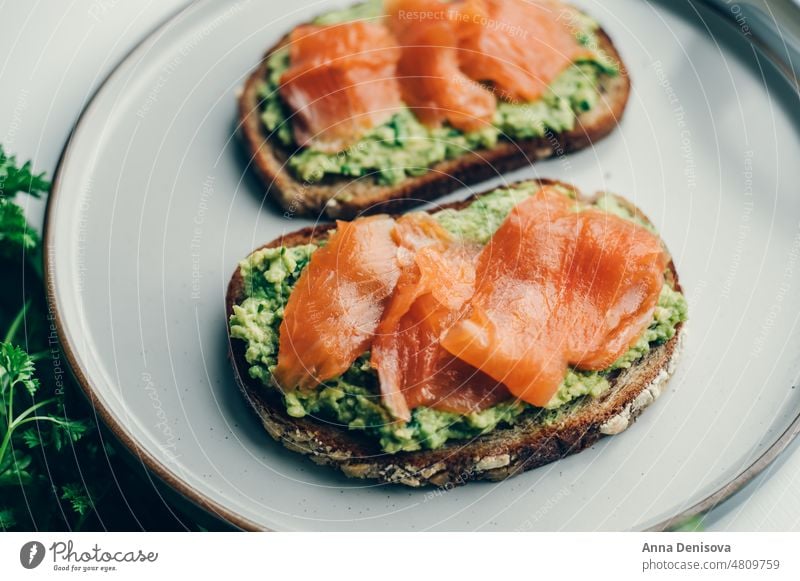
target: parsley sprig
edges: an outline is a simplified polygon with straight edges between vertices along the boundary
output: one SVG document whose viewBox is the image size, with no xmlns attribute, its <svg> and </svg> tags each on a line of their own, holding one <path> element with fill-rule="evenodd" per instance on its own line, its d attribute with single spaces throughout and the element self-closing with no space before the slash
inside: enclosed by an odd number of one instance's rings
<svg viewBox="0 0 800 581">
<path fill-rule="evenodd" d="M 0 425 L 4 426 L 5 432 L 0 442 L 0 485 L 12 481 L 27 480 L 29 476 L 26 472 L 19 470 L 19 457 L 9 462 L 10 448 L 13 437 L 24 426 L 43 422 L 51 424 L 51 430 L 44 430 L 40 425 L 21 431 L 20 436 L 28 448 L 34 448 L 48 442 L 53 444 L 56 450 L 60 451 L 67 442 L 76 442 L 90 429 L 85 421 L 69 419 L 64 413 L 57 395 L 37 401 L 35 397 L 40 385 L 39 380 L 34 377 L 35 365 L 33 358 L 21 348 L 12 345 L 14 326 L 5 340 L 0 345 L 0 399 L 4 404 L 0 411 Z M 14 405 L 20 394 L 14 391 L 23 387 L 29 399 L 27 408 L 15 412 Z M 24 308 L 15 320 L 15 325 L 24 315 Z"/>
<path fill-rule="evenodd" d="M 0 144 L 0 197 L 7 198 L 12 198 L 16 193 L 25 192 L 35 197 L 39 197 L 50 190 L 50 183 L 44 178 L 45 173 L 35 174 L 31 171 L 31 163 L 27 162 L 19 166 L 15 157 L 6 153 Z"/>
<path fill-rule="evenodd" d="M 91 424 L 86 420 L 70 418 L 65 412 L 63 394 L 50 390 L 41 391 L 42 384 L 36 376 L 36 361 L 47 356 L 50 350 L 44 350 L 31 354 L 20 344 L 29 342 L 27 323 L 32 304 L 28 299 L 8 324 L 0 344 L 0 491 L 17 488 L 29 492 L 30 487 L 53 486 L 53 482 L 47 482 L 51 471 L 40 469 L 38 458 L 31 452 L 37 448 L 44 452 L 46 448 L 59 452 L 69 444 L 74 444 L 90 431 Z M 41 270 L 38 261 L 39 239 L 35 231 L 28 224 L 22 208 L 15 201 L 16 196 L 23 193 L 38 198 L 46 193 L 50 186 L 44 175 L 32 173 L 30 162 L 20 164 L 0 146 L 0 261 L 13 263 L 22 258 L 22 268 L 13 268 L 22 273 L 27 263 L 40 276 Z M 80 518 L 86 515 L 92 503 L 85 487 L 73 482 L 61 485 L 61 499 L 67 501 Z M 0 507 L 0 529 L 6 530 L 20 523 L 14 505 Z M 2 502 L 6 501 L 9 494 L 1 494 Z M 8 284 L 5 292 L 13 285 Z"/>
<path fill-rule="evenodd" d="M 30 162 L 20 164 L 0 146 L 0 276 L 3 282 L 0 286 L 0 530 L 78 530 L 82 528 L 126 530 L 143 529 L 172 530 L 188 528 L 153 486 L 143 486 L 144 470 L 128 465 L 109 442 L 107 432 L 97 424 L 93 410 L 70 381 L 60 373 L 56 376 L 55 365 L 60 365 L 60 353 L 52 338 L 43 281 L 40 241 L 35 229 L 31 228 L 18 202 L 26 197 L 41 198 L 48 192 L 50 185 L 43 174 L 33 172 Z"/>
</svg>

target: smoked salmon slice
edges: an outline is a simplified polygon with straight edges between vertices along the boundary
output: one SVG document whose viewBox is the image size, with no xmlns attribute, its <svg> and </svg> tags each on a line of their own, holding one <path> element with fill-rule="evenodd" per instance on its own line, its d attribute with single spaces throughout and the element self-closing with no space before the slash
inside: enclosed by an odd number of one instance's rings
<svg viewBox="0 0 800 581">
<path fill-rule="evenodd" d="M 572 9 L 559 3 L 545 0 L 469 0 L 454 3 L 452 9 L 458 13 L 459 64 L 463 72 L 472 80 L 491 83 L 498 97 L 510 101 L 532 101 L 541 97 L 555 78 L 574 61 L 588 52 L 580 44 L 575 33 L 570 28 Z"/>
<path fill-rule="evenodd" d="M 365 132 L 388 121 L 402 106 L 399 87 L 396 77 L 396 66 L 400 56 L 400 49 L 390 31 L 381 24 L 363 20 L 333 25 L 302 25 L 293 30 L 289 38 L 289 67 L 281 77 L 279 91 L 282 97 L 295 113 L 292 118 L 295 140 L 299 146 L 312 145 L 320 151 L 337 152 L 358 141 Z"/>
<path fill-rule="evenodd" d="M 386 304 L 395 288 L 400 273 L 397 262 L 397 245 L 392 237 L 395 221 L 388 216 L 379 215 L 348 222 L 339 221 L 335 232 L 324 246 L 316 250 L 297 281 L 287 302 L 279 332 L 279 353 L 274 375 L 282 389 L 311 388 L 326 380 L 341 375 L 368 349 L 381 318 Z"/>
<path fill-rule="evenodd" d="M 464 131 L 477 131 L 492 123 L 497 105 L 497 97 L 514 102 L 530 102 L 541 97 L 558 74 L 587 52 L 570 28 L 572 9 L 550 0 L 385 0 L 386 21 L 355 21 L 330 25 L 300 25 L 289 34 L 289 67 L 280 78 L 279 92 L 293 112 L 292 123 L 296 144 L 331 153 L 342 151 L 358 141 L 367 131 L 388 121 L 393 114 L 408 105 L 422 122 L 433 127 L 445 123 Z"/>
<path fill-rule="evenodd" d="M 505 384 L 513 395 L 536 406 L 545 406 L 556 392 L 570 365 L 587 370 L 600 370 L 608 367 L 636 341 L 650 322 L 663 284 L 667 258 L 660 241 L 654 234 L 631 222 L 596 209 L 576 209 L 576 202 L 547 187 L 515 207 L 480 254 L 477 266 L 475 292 L 466 307 L 466 314 L 443 335 L 440 343 L 448 352 Z"/>
<path fill-rule="evenodd" d="M 453 20 L 451 7 L 437 0 L 386 0 L 384 5 L 389 18 L 389 25 L 403 49 L 397 67 L 402 99 L 426 125 L 437 126 L 446 121 L 454 127 L 466 131 L 479 130 L 491 123 L 496 107 L 496 99 L 490 92 L 467 77 L 459 68 L 458 23 Z"/>
<path fill-rule="evenodd" d="M 475 260 L 480 248 L 458 242 L 428 214 L 414 212 L 398 219 L 392 236 L 401 249 L 400 276 L 395 290 L 378 328 L 371 352 L 371 363 L 377 369 L 383 402 L 392 415 L 408 422 L 411 410 L 422 405 L 459 413 L 467 413 L 484 409 L 509 398 L 509 391 L 492 378 L 451 355 L 440 346 L 439 337 L 458 317 L 460 310 L 473 293 L 475 278 Z"/>
</svg>

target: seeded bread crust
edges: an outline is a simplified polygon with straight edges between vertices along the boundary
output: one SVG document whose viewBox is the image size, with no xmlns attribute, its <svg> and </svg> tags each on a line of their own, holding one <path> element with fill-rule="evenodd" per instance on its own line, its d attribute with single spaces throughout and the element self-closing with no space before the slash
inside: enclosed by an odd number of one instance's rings
<svg viewBox="0 0 800 581">
<path fill-rule="evenodd" d="M 512 427 L 500 428 L 471 440 L 451 441 L 438 450 L 388 454 L 382 451 L 375 440 L 357 432 L 313 418 L 293 418 L 288 415 L 278 389 L 266 386 L 249 376 L 245 355 L 246 342 L 227 336 L 236 383 L 270 435 L 290 450 L 309 456 L 315 463 L 337 468 L 347 476 L 417 487 L 428 485 L 443 487 L 463 484 L 471 480 L 500 480 L 543 465 L 587 448 L 604 436 L 619 433 L 629 427 L 642 411 L 658 397 L 674 369 L 685 325 L 680 323 L 674 338 L 652 350 L 638 363 L 611 379 L 611 388 L 601 397 L 588 400 L 554 423 L 545 426 L 530 414 Z M 328 224 L 304 229 L 283 236 L 261 247 L 294 246 L 324 239 L 333 225 Z M 230 319 L 234 306 L 244 300 L 244 282 L 238 267 L 229 284 L 226 299 L 227 314 Z M 674 264 L 670 260 L 667 277 L 674 289 L 681 290 Z M 637 208 L 625 199 L 617 197 L 621 204 L 643 220 L 650 222 Z M 443 207 L 462 209 L 479 196 L 472 197 Z M 571 185 L 549 180 L 530 180 L 540 185 L 559 184 L 580 193 Z M 581 197 L 586 202 L 593 198 Z"/>
<path fill-rule="evenodd" d="M 259 87 L 266 75 L 268 56 L 288 42 L 286 37 L 267 52 L 265 57 L 248 79 L 239 97 L 240 132 L 248 155 L 269 196 L 291 215 L 324 216 L 331 219 L 348 219 L 364 213 L 398 212 L 425 201 L 435 199 L 461 187 L 479 182 L 527 165 L 537 160 L 564 155 L 584 148 L 608 135 L 618 124 L 622 118 L 631 88 L 630 79 L 621 57 L 607 34 L 601 29 L 597 32 L 599 49 L 619 64 L 620 73 L 615 76 L 602 75 L 600 85 L 601 98 L 595 108 L 580 115 L 573 130 L 557 134 L 551 133 L 540 138 L 513 141 L 501 140 L 493 149 L 480 149 L 436 164 L 424 175 L 408 178 L 396 185 L 379 185 L 371 178 L 326 177 L 321 183 L 305 184 L 295 178 L 286 166 L 289 151 L 270 137 L 261 120 L 261 101 Z"/>
</svg>

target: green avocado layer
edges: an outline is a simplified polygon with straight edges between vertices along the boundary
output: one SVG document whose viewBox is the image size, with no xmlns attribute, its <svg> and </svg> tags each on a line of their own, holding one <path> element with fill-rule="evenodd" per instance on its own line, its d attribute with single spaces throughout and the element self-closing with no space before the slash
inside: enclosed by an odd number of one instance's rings
<svg viewBox="0 0 800 581">
<path fill-rule="evenodd" d="M 588 397 L 597 397 L 609 388 L 609 376 L 621 369 L 627 368 L 647 354 L 650 349 L 674 337 L 676 325 L 687 318 L 687 305 L 684 296 L 665 284 L 660 295 L 653 321 L 634 346 L 609 368 L 598 373 L 570 369 L 546 409 L 535 408 L 523 402 L 509 401 L 476 413 L 461 415 L 422 407 L 414 409 L 409 423 L 395 422 L 381 403 L 375 371 L 369 365 L 369 353 L 362 355 L 344 375 L 328 381 L 313 391 L 291 391 L 283 394 L 288 414 L 294 417 L 312 416 L 351 429 L 361 430 L 377 439 L 383 450 L 389 453 L 438 448 L 451 439 L 469 439 L 491 431 L 500 425 L 512 425 L 524 414 L 540 414 L 543 421 L 551 420 L 564 410 Z M 251 376 L 271 387 L 270 372 L 277 362 L 279 330 L 284 308 L 293 287 L 317 246 L 311 245 L 258 250 L 239 264 L 245 283 L 245 299 L 234 307 L 230 322 L 231 336 L 247 342 L 246 356 Z M 441 210 L 433 216 L 451 233 L 466 240 L 485 244 L 516 203 L 538 191 L 538 185 L 525 185 L 512 189 L 502 189 L 481 197 L 463 210 Z M 610 196 L 600 197 L 595 206 L 633 221 L 632 216 Z M 564 194 L 574 198 L 574 193 L 564 187 Z"/>
<path fill-rule="evenodd" d="M 537 101 L 526 103 L 499 102 L 493 125 L 479 131 L 466 133 L 448 126 L 430 128 L 420 123 L 412 112 L 406 109 L 396 114 L 386 123 L 372 130 L 344 151 L 334 154 L 322 152 L 306 147 L 293 152 L 287 163 L 297 178 L 311 185 L 328 176 L 373 177 L 380 184 L 393 185 L 409 177 L 421 175 L 438 162 L 454 158 L 466 152 L 494 147 L 500 139 L 522 139 L 540 137 L 573 129 L 578 115 L 595 107 L 599 98 L 598 86 L 601 75 L 618 75 L 618 67 L 602 51 L 594 50 L 595 56 L 577 61 L 556 78 L 545 95 Z M 273 53 L 267 60 L 268 74 L 258 92 L 263 101 L 262 122 L 271 135 L 287 148 L 296 148 L 291 125 L 291 112 L 281 99 L 278 90 L 280 77 L 289 65 L 289 51 L 284 48 Z M 381 14 L 381 2 L 370 1 L 348 9 L 331 13 L 317 20 L 322 25 L 367 18 L 375 18 Z M 575 22 L 579 41 L 590 49 L 597 46 L 597 22 L 581 15 Z"/>
</svg>

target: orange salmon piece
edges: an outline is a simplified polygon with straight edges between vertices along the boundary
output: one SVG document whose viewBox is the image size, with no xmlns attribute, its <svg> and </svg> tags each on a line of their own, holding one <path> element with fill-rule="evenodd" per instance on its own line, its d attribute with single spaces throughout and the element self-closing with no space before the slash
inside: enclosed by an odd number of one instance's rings
<svg viewBox="0 0 800 581">
<path fill-rule="evenodd" d="M 309 263 L 300 276 L 287 302 L 279 332 L 279 353 L 274 375 L 282 389 L 312 388 L 324 381 L 341 375 L 368 349 L 400 274 L 397 261 L 397 245 L 391 236 L 395 221 L 388 216 L 380 215 L 347 222 L 337 221 L 337 229 L 325 245 L 314 252 Z"/>
<path fill-rule="evenodd" d="M 555 78 L 577 59 L 589 52 L 578 42 L 575 32 L 570 29 L 570 16 L 575 10 L 560 3 L 544 0 L 467 0 L 454 4 L 453 8 L 458 14 L 459 63 L 462 71 L 472 80 L 489 83 L 495 88 L 497 96 L 505 100 L 526 102 L 535 100 L 542 96 Z"/>
<path fill-rule="evenodd" d="M 294 113 L 292 118 L 295 140 L 301 146 L 311 146 L 324 152 L 338 152 L 358 141 L 367 131 L 388 121 L 402 106 L 399 87 L 396 77 L 396 68 L 400 55 L 400 49 L 390 31 L 382 24 L 363 21 L 356 21 L 334 25 L 302 25 L 294 29 L 289 37 L 290 67 L 281 77 L 279 92 Z"/>
<path fill-rule="evenodd" d="M 608 367 L 634 343 L 650 323 L 664 280 L 667 256 L 658 237 L 632 222 L 596 209 L 575 210 L 575 202 L 546 186 L 540 192 L 516 206 L 478 257 L 475 292 L 466 308 L 466 314 L 444 334 L 440 343 L 448 352 L 503 383 L 513 395 L 536 406 L 545 406 L 556 392 L 570 365 L 586 370 L 600 370 Z"/>
<path fill-rule="evenodd" d="M 473 293 L 475 277 L 475 261 L 479 248 L 459 243 L 428 214 L 414 213 L 398 219 L 393 236 L 407 258 L 401 262 L 401 273 L 394 293 L 378 329 L 371 351 L 371 363 L 377 369 L 384 404 L 397 419 L 409 420 L 411 410 L 421 405 L 459 413 L 467 413 L 484 409 L 511 397 L 508 390 L 489 376 L 452 356 L 439 345 L 439 336 L 457 319 L 461 309 Z"/>
<path fill-rule="evenodd" d="M 402 98 L 422 122 L 430 126 L 438 126 L 446 121 L 452 126 L 465 131 L 479 130 L 491 124 L 496 107 L 496 99 L 490 92 L 467 77 L 459 68 L 459 58 L 457 24 L 452 18 L 452 7 L 437 0 L 386 0 L 385 5 L 391 28 L 402 47 L 402 54 L 397 66 Z"/>
</svg>

